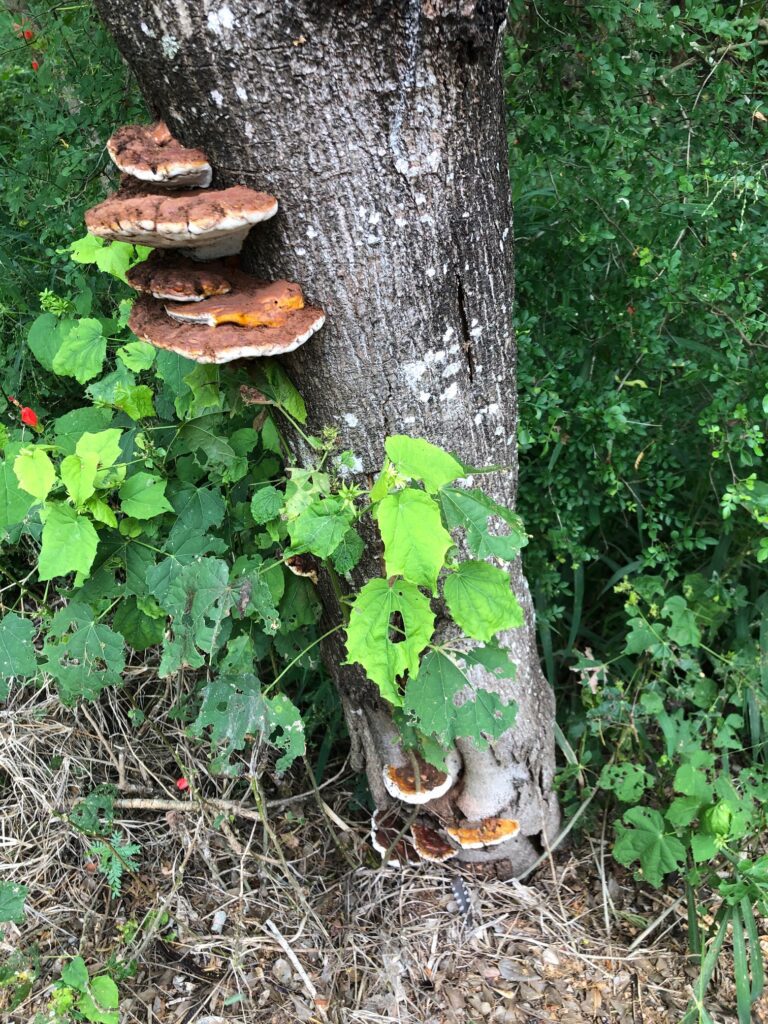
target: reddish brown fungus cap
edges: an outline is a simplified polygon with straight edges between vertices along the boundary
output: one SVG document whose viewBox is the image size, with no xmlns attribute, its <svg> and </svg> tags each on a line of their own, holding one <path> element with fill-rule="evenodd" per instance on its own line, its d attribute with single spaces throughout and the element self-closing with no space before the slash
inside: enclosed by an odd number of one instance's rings
<svg viewBox="0 0 768 1024">
<path fill-rule="evenodd" d="M 167 316 L 163 304 L 146 295 L 141 295 L 135 303 L 129 321 L 129 327 L 140 338 L 160 348 L 175 352 L 197 362 L 221 364 L 237 359 L 278 355 L 293 351 L 309 339 L 324 323 L 325 315 L 321 309 L 311 307 L 290 311 L 279 326 L 244 327 L 232 324 L 213 327 L 178 322 Z"/>
<path fill-rule="evenodd" d="M 208 260 L 236 254 L 240 250 L 251 226 L 275 215 L 279 206 L 275 197 L 240 185 L 221 190 L 168 191 L 155 186 L 139 187 L 126 181 L 119 191 L 85 213 L 85 221 L 90 233 L 102 238 L 162 248 L 185 248 L 194 258 Z"/>
<path fill-rule="evenodd" d="M 209 297 L 223 295 L 232 290 L 231 278 L 234 272 L 221 261 L 202 263 L 165 250 L 154 250 L 146 260 L 130 269 L 125 276 L 128 282 L 135 290 L 148 294 L 157 299 L 170 300 L 181 303 L 198 302 Z"/>
<path fill-rule="evenodd" d="M 231 275 L 232 287 L 229 293 L 220 298 L 201 304 L 184 304 L 165 307 L 168 315 L 179 321 L 214 326 L 225 324 L 236 324 L 247 327 L 268 326 L 278 326 L 283 323 L 290 312 L 304 307 L 304 299 L 300 285 L 283 280 L 272 282 L 260 281 L 241 271 Z"/>
<path fill-rule="evenodd" d="M 418 861 L 418 857 L 408 838 L 404 835 L 398 836 L 404 825 L 402 816 L 397 808 L 390 808 L 383 811 L 378 810 L 374 812 L 371 822 L 371 844 L 383 861 L 389 850 L 389 856 L 385 863 L 390 867 L 402 867 Z"/>
<path fill-rule="evenodd" d="M 443 796 L 455 783 L 456 773 L 441 771 L 414 754 L 413 761 L 402 765 L 386 765 L 383 770 L 383 781 L 388 793 L 397 799 L 410 804 L 418 805 Z"/>
<path fill-rule="evenodd" d="M 457 850 L 436 830 L 424 824 L 414 823 L 411 829 L 416 852 L 421 859 L 431 862 L 441 863 L 457 856 Z"/>
<path fill-rule="evenodd" d="M 496 845 L 507 841 L 515 836 L 519 832 L 520 826 L 518 820 L 490 817 L 478 823 L 452 827 L 446 827 L 447 834 L 464 849 L 469 850 L 479 849 Z"/>
<path fill-rule="evenodd" d="M 120 170 L 142 181 L 165 187 L 208 187 L 212 179 L 212 169 L 205 154 L 200 149 L 188 149 L 172 136 L 164 122 L 160 121 L 152 125 L 127 125 L 117 130 L 107 142 L 107 149 L 111 158 Z"/>
</svg>

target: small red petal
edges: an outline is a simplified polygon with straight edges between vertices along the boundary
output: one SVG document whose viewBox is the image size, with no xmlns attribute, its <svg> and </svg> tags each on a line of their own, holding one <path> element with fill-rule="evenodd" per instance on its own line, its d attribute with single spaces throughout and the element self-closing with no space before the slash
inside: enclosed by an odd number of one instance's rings
<svg viewBox="0 0 768 1024">
<path fill-rule="evenodd" d="M 25 40 L 30 41 L 34 38 L 34 34 L 32 30 L 28 29 L 24 31 L 24 36 Z"/>
<path fill-rule="evenodd" d="M 627 305 L 626 310 L 629 315 L 634 315 L 635 311 L 635 308 L 631 305 Z"/>
<path fill-rule="evenodd" d="M 23 407 L 21 410 L 21 420 L 26 425 L 33 426 L 37 426 L 39 421 L 37 415 L 34 410 L 28 407 Z"/>
<path fill-rule="evenodd" d="M 176 788 L 183 792 L 189 788 L 189 783 L 187 779 L 183 777 L 176 780 Z"/>
<path fill-rule="evenodd" d="M 39 69 L 39 63 L 36 61 L 31 61 L 31 66 L 34 71 L 38 71 Z"/>
</svg>

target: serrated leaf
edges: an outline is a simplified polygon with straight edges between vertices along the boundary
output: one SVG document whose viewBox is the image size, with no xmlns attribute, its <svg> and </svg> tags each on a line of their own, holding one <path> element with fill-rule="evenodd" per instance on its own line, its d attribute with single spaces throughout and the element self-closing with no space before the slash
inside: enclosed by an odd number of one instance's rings
<svg viewBox="0 0 768 1024">
<path fill-rule="evenodd" d="M 284 592 L 284 577 L 279 564 L 274 561 L 264 563 L 259 555 L 238 557 L 232 568 L 231 576 L 233 587 L 237 588 L 238 594 L 236 607 L 240 615 L 255 617 L 263 622 L 265 632 L 269 635 L 274 635 L 280 627 L 280 617 L 276 606 Z"/>
<path fill-rule="evenodd" d="M 79 383 L 84 384 L 101 373 L 106 353 L 106 342 L 100 321 L 94 318 L 84 318 L 74 324 L 66 334 L 52 361 L 53 371 L 60 375 L 74 377 Z"/>
<path fill-rule="evenodd" d="M 205 729 L 210 729 L 210 740 L 213 747 L 224 745 L 223 753 L 226 758 L 246 745 L 248 735 L 259 738 L 264 735 L 267 725 L 267 709 L 257 677 L 252 673 L 241 672 L 237 676 L 227 675 L 215 679 L 202 689 L 202 703 L 196 719 L 190 729 L 193 735 L 200 736 Z"/>
<path fill-rule="evenodd" d="M 111 410 L 103 408 L 87 407 L 73 410 L 56 419 L 53 426 L 57 444 L 63 455 L 75 454 L 77 441 L 86 433 L 100 434 L 108 427 L 113 417 Z"/>
<path fill-rule="evenodd" d="M 347 655 L 349 664 L 360 664 L 368 676 L 379 688 L 384 698 L 396 706 L 403 705 L 398 686 L 398 679 L 406 673 L 415 678 L 419 672 L 419 657 L 433 635 L 435 619 L 428 600 L 413 583 L 398 580 L 391 587 L 385 579 L 373 579 L 365 584 L 356 597 L 351 607 L 349 623 L 347 627 Z M 390 635 L 395 630 L 398 640 L 393 641 Z M 401 623 L 392 620 L 398 615 Z"/>
<path fill-rule="evenodd" d="M 69 247 L 70 259 L 74 262 L 82 264 L 95 264 L 97 254 L 103 247 L 105 243 L 103 239 L 89 233 L 82 237 L 72 242 Z"/>
<path fill-rule="evenodd" d="M 520 627 L 523 623 L 523 612 L 511 587 L 508 574 L 497 567 L 481 561 L 465 561 L 446 577 L 444 585 L 444 594 L 447 605 L 454 620 L 467 635 L 484 642 L 491 640 L 496 633 L 506 629 Z"/>
<path fill-rule="evenodd" d="M 159 670 L 160 676 L 166 676 L 184 667 L 201 667 L 205 660 L 200 651 L 212 655 L 226 638 L 222 628 L 236 597 L 230 584 L 228 567 L 223 561 L 213 558 L 203 558 L 182 567 L 171 581 L 162 603 L 172 617 L 173 640 L 166 643 Z"/>
<path fill-rule="evenodd" d="M 266 699 L 272 744 L 285 751 L 275 764 L 277 772 L 284 772 L 295 760 L 306 752 L 306 742 L 304 724 L 298 709 L 286 695 L 279 693 L 274 696 Z"/>
<path fill-rule="evenodd" d="M 460 527 L 466 531 L 467 545 L 480 559 L 494 556 L 509 561 L 513 561 L 527 542 L 527 537 L 520 517 L 512 511 L 496 503 L 480 490 L 445 487 L 440 490 L 440 504 L 449 529 Z M 508 526 L 508 532 L 504 534 L 490 533 L 490 523 L 495 518 Z"/>
<path fill-rule="evenodd" d="M 322 559 L 328 558 L 338 545 L 349 528 L 352 514 L 339 498 L 323 498 L 315 501 L 289 522 L 288 529 L 291 542 L 290 554 L 310 553 Z"/>
<path fill-rule="evenodd" d="M 53 372 L 53 360 L 62 341 L 62 335 L 58 319 L 51 313 L 43 313 L 33 322 L 27 336 L 27 344 L 37 360 L 47 371 Z"/>
<path fill-rule="evenodd" d="M 642 766 L 628 763 L 614 765 L 606 764 L 599 775 L 598 785 L 604 790 L 614 792 L 619 800 L 625 803 L 638 803 L 643 793 L 653 782 L 652 778 Z"/>
<path fill-rule="evenodd" d="M 117 355 L 129 370 L 136 372 L 147 370 L 153 365 L 158 349 L 146 342 L 137 340 L 120 347 L 117 351 Z"/>
<path fill-rule="evenodd" d="M 193 452 L 203 452 L 208 463 L 219 468 L 225 468 L 235 462 L 237 458 L 233 448 L 219 432 L 223 428 L 218 415 L 212 415 L 185 422 L 178 431 L 175 439 L 169 450 L 169 455 L 174 458 Z"/>
<path fill-rule="evenodd" d="M 421 733 L 435 737 L 442 746 L 448 748 L 458 738 L 469 738 L 480 749 L 488 747 L 488 737 L 496 739 L 514 724 L 516 709 L 514 702 L 505 702 L 497 692 L 478 688 L 459 667 L 455 661 L 439 651 L 430 651 L 423 659 L 417 680 L 409 677 L 405 690 L 404 709 Z M 463 698 L 457 705 L 456 698 L 461 693 Z"/>
<path fill-rule="evenodd" d="M 102 488 L 112 486 L 124 477 L 126 471 L 124 466 L 116 465 L 122 454 L 120 443 L 123 431 L 115 428 L 110 428 L 93 433 L 89 431 L 83 433 L 76 443 L 75 448 L 75 454 L 85 460 L 93 454 L 97 460 L 98 470 L 95 480 L 96 488 Z"/>
<path fill-rule="evenodd" d="M 127 479 L 122 485 L 118 493 L 121 503 L 121 509 L 126 515 L 143 520 L 150 519 L 169 511 L 173 511 L 173 507 L 165 496 L 166 480 L 152 474 L 140 471 Z"/>
<path fill-rule="evenodd" d="M 60 464 L 59 470 L 61 478 L 71 499 L 77 507 L 82 507 L 89 498 L 94 494 L 96 476 L 98 468 L 98 456 L 92 452 L 82 456 L 74 454 L 66 456 Z"/>
<path fill-rule="evenodd" d="M 177 396 L 174 403 L 177 415 L 181 419 L 190 419 L 199 417 L 206 413 L 216 412 L 222 409 L 224 404 L 224 395 L 220 387 L 220 366 L 213 364 L 195 364 L 193 368 L 184 378 L 187 388 L 181 395 Z"/>
<path fill-rule="evenodd" d="M 287 412 L 294 419 L 302 424 L 306 423 L 307 417 L 306 407 L 303 399 L 280 364 L 272 358 L 259 360 L 251 372 L 254 385 L 276 405 Z"/>
<path fill-rule="evenodd" d="M 334 567 L 339 574 L 344 575 L 352 570 L 358 563 L 364 550 L 364 544 L 362 539 L 355 529 L 351 527 L 344 535 L 338 545 L 333 551 L 331 557 Z"/>
<path fill-rule="evenodd" d="M 682 646 L 688 646 L 699 647 L 701 640 L 701 635 L 697 624 L 695 615 L 683 597 L 678 594 L 669 598 L 662 607 L 662 615 L 670 618 L 671 622 L 666 633 L 672 642 Z"/>
<path fill-rule="evenodd" d="M 461 656 L 468 668 L 478 666 L 497 679 L 515 679 L 517 667 L 510 659 L 509 653 L 506 649 L 492 644 L 476 647 Z"/>
<path fill-rule="evenodd" d="M 0 531 L 3 531 L 22 522 L 36 500 L 32 496 L 20 488 L 17 476 L 8 460 L 3 460 L 0 464 Z"/>
<path fill-rule="evenodd" d="M 64 965 L 61 972 L 61 978 L 64 983 L 70 987 L 78 991 L 86 991 L 89 980 L 89 974 L 84 959 L 79 956 L 74 958 Z"/>
<path fill-rule="evenodd" d="M 126 273 L 134 259 L 135 253 L 133 244 L 118 241 L 112 241 L 104 245 L 95 252 L 95 262 L 99 270 L 109 274 L 126 283 Z"/>
<path fill-rule="evenodd" d="M 386 438 L 385 447 L 387 455 L 400 474 L 423 482 L 429 492 L 434 493 L 447 484 L 465 475 L 464 466 L 456 458 L 435 445 L 421 438 L 413 438 L 403 435 L 397 435 Z"/>
<path fill-rule="evenodd" d="M 34 644 L 35 628 L 30 620 L 22 618 L 13 612 L 9 612 L 0 621 L 0 680 L 15 677 L 21 678 L 34 676 L 37 670 L 37 663 Z"/>
<path fill-rule="evenodd" d="M 256 490 L 251 501 L 251 513 L 255 523 L 259 525 L 265 524 L 278 516 L 283 506 L 285 498 L 284 494 L 271 485 L 267 485 Z"/>
<path fill-rule="evenodd" d="M 138 652 L 161 643 L 164 637 L 166 622 L 165 617 L 157 618 L 145 614 L 137 605 L 137 600 L 135 596 L 128 596 L 121 601 L 115 613 L 112 623 L 112 628 L 122 635 L 128 645 Z"/>
<path fill-rule="evenodd" d="M 454 542 L 443 526 L 438 505 L 428 494 L 414 488 L 408 487 L 386 496 L 376 507 L 374 514 L 379 526 L 384 546 L 386 572 L 388 576 L 402 575 L 406 580 L 435 592 L 438 573 L 444 564 L 446 553 Z"/>
<path fill-rule="evenodd" d="M 617 823 L 618 837 L 612 852 L 617 861 L 627 867 L 639 861 L 638 876 L 656 888 L 660 888 L 665 874 L 679 870 L 685 864 L 686 849 L 674 835 L 667 834 L 664 820 L 659 812 L 647 807 L 633 807 L 625 813 L 621 823 Z"/>
<path fill-rule="evenodd" d="M 24 918 L 24 903 L 29 891 L 27 887 L 19 883 L 3 880 L 0 884 L 0 922 L 8 922 L 21 923 Z"/>
<path fill-rule="evenodd" d="M 42 544 L 38 564 L 38 576 L 43 582 L 76 571 L 87 577 L 94 560 L 98 544 L 98 534 L 89 519 L 79 514 L 66 503 L 51 503 L 48 507 L 42 534 Z"/>
<path fill-rule="evenodd" d="M 177 516 L 177 523 L 202 533 L 212 527 L 220 526 L 224 519 L 226 508 L 225 502 L 220 489 L 216 487 L 202 487 L 170 480 L 167 495 Z"/>
<path fill-rule="evenodd" d="M 92 610 L 84 605 L 73 602 L 55 616 L 50 624 L 43 651 L 46 661 L 43 667 L 56 680 L 59 696 L 63 703 L 70 705 L 80 698 L 95 700 L 105 687 L 120 684 L 125 661 L 123 638 L 104 624 L 95 620 Z"/>
<path fill-rule="evenodd" d="M 21 488 L 25 491 L 41 501 L 45 499 L 56 481 L 56 473 L 54 465 L 47 453 L 41 448 L 37 446 L 23 449 L 14 461 L 13 468 Z"/>
<path fill-rule="evenodd" d="M 88 499 L 85 503 L 85 508 L 95 521 L 114 528 L 118 526 L 116 515 L 110 506 L 101 497 L 95 496 Z"/>
</svg>

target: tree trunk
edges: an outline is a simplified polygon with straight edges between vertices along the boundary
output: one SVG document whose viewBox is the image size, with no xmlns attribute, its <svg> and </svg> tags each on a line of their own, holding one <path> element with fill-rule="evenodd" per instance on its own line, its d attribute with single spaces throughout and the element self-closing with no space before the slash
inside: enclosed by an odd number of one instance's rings
<svg viewBox="0 0 768 1024">
<path fill-rule="evenodd" d="M 261 274 L 297 280 L 328 316 L 325 328 L 284 363 L 306 399 L 313 433 L 332 423 L 360 461 L 360 472 L 372 476 L 382 464 L 384 438 L 393 432 L 425 437 L 474 465 L 499 464 L 506 470 L 482 479 L 483 486 L 499 503 L 513 504 L 516 487 L 515 347 L 512 329 L 513 267 L 502 63 L 505 0 L 292 0 L 274 4 L 258 0 L 141 0 L 95 0 L 138 80 L 150 107 L 184 143 L 205 149 L 222 185 L 243 183 L 279 196 L 279 217 L 252 231 L 245 254 L 246 265 Z M 512 572 L 527 624 L 503 637 L 519 670 L 511 689 L 519 707 L 516 727 L 484 753 L 462 742 L 463 775 L 435 812 L 475 820 L 493 815 L 520 819 L 520 836 L 505 845 L 465 856 L 477 860 L 505 858 L 516 872 L 529 866 L 558 825 L 557 804 L 550 790 L 553 774 L 553 696 L 538 667 L 531 601 L 518 564 Z M 329 644 L 324 657 L 341 693 L 359 765 L 365 763 L 376 804 L 387 803 L 380 770 L 398 752 L 389 714 L 356 668 L 344 667 L 342 644 Z M 310 453 L 298 446 L 298 462 L 310 461 Z"/>
</svg>

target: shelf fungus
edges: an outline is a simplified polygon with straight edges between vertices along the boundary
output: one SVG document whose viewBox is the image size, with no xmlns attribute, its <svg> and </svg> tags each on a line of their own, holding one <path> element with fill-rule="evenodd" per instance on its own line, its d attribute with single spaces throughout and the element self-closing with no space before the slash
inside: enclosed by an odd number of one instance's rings
<svg viewBox="0 0 768 1024">
<path fill-rule="evenodd" d="M 202 150 L 187 148 L 174 138 L 164 122 L 160 121 L 152 125 L 126 125 L 117 130 L 107 142 L 107 149 L 112 160 L 120 170 L 142 181 L 173 188 L 209 187 L 212 179 L 212 168 Z"/>
<path fill-rule="evenodd" d="M 221 364 L 237 359 L 280 355 L 293 351 L 309 339 L 324 323 L 325 315 L 321 309 L 310 307 L 289 311 L 279 325 L 250 327 L 229 324 L 213 327 L 197 324 L 181 323 L 168 316 L 162 302 L 142 294 L 135 303 L 129 321 L 129 327 L 138 337 L 159 348 L 168 350 L 198 362 Z"/>
<path fill-rule="evenodd" d="M 405 823 L 397 808 L 390 808 L 383 811 L 376 810 L 372 816 L 370 837 L 373 848 L 379 855 L 384 863 L 389 867 L 401 868 L 410 863 L 417 863 L 419 859 L 409 839 L 405 834 L 401 835 Z"/>
<path fill-rule="evenodd" d="M 501 844 L 513 838 L 521 830 L 518 820 L 492 817 L 483 820 L 476 825 L 472 824 L 457 826 L 446 826 L 446 833 L 464 850 L 476 850 Z"/>
<path fill-rule="evenodd" d="M 419 823 L 414 823 L 411 828 L 415 851 L 420 858 L 426 861 L 434 863 L 442 863 L 457 856 L 458 851 L 437 831 L 429 826 Z"/>
<path fill-rule="evenodd" d="M 119 191 L 85 213 L 85 221 L 90 233 L 105 239 L 162 248 L 181 248 L 200 261 L 238 254 L 251 227 L 274 216 L 278 208 L 277 198 L 240 185 L 220 190 L 189 189 L 185 191 L 164 189 L 155 185 L 145 186 L 129 180 L 123 182 Z"/>
<path fill-rule="evenodd" d="M 383 770 L 383 779 L 386 790 L 393 797 L 408 804 L 419 805 L 441 797 L 451 789 L 456 780 L 460 766 L 458 755 L 453 750 L 446 755 L 446 771 L 442 771 L 429 764 L 414 753 L 411 760 L 402 765 L 386 765 Z"/>
<path fill-rule="evenodd" d="M 125 276 L 129 284 L 137 291 L 148 294 L 155 298 L 182 303 L 196 303 L 211 297 L 224 295 L 232 290 L 231 278 L 233 273 L 224 262 L 217 261 L 206 263 L 196 261 L 165 250 L 156 249 L 146 260 L 130 269 Z"/>
<path fill-rule="evenodd" d="M 208 189 L 213 172 L 203 151 L 186 148 L 173 137 L 163 121 L 150 126 L 130 125 L 117 130 L 107 143 L 108 152 L 122 173 L 119 190 L 85 213 L 88 232 L 103 239 L 149 246 L 155 249 L 144 262 L 131 268 L 125 278 L 138 293 L 128 324 L 139 339 L 201 363 L 221 364 L 240 359 L 286 354 L 306 342 L 326 321 L 323 310 L 306 305 L 300 285 L 283 280 L 263 282 L 240 270 L 236 258 L 252 226 L 277 214 L 278 202 L 274 196 L 239 185 L 217 190 Z"/>
<path fill-rule="evenodd" d="M 240 271 L 231 276 L 232 287 L 230 291 L 215 301 L 211 300 L 199 305 L 190 303 L 165 307 L 168 315 L 181 322 L 204 324 L 208 326 L 218 326 L 224 324 L 235 324 L 247 327 L 257 327 L 261 326 L 276 327 L 284 323 L 290 312 L 304 307 L 304 298 L 300 285 L 282 280 L 271 282 L 260 281 Z"/>
</svg>

